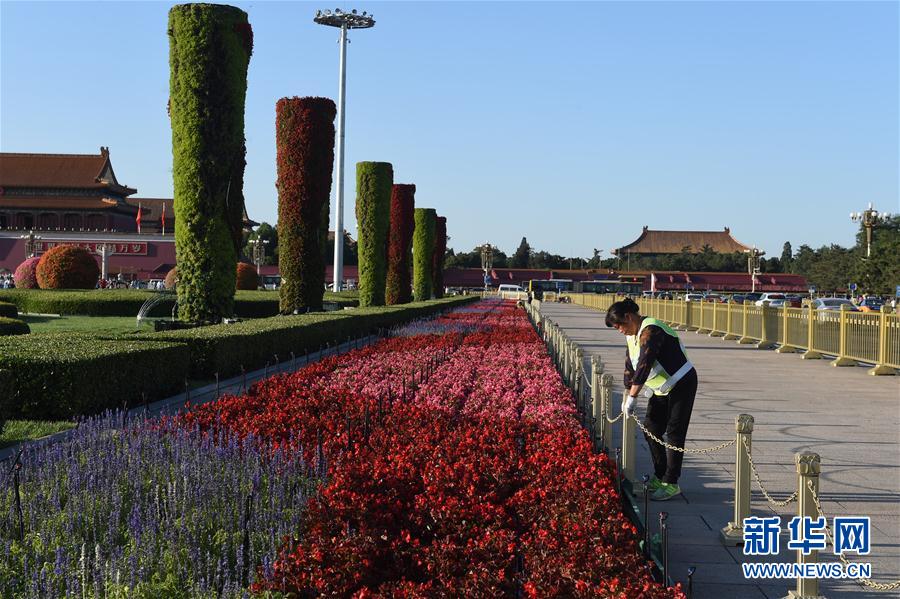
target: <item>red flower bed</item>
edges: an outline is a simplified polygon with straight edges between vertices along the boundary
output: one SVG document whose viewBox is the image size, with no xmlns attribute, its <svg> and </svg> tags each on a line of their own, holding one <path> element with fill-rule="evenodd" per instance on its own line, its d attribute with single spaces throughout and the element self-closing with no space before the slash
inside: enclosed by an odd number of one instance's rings
<svg viewBox="0 0 900 599">
<path fill-rule="evenodd" d="M 668 589 L 652 580 L 649 563 L 638 552 L 635 528 L 622 514 L 609 459 L 593 453 L 589 439 L 575 419 L 572 403 L 539 340 L 521 313 L 511 306 L 486 303 L 436 319 L 450 330 L 472 326 L 476 332 L 397 337 L 256 385 L 246 395 L 195 408 L 180 418 L 205 430 L 224 426 L 301 450 L 312 461 L 320 438 L 330 463 L 327 481 L 308 507 L 303 529 L 287 540 L 271 577 L 254 590 L 330 596 L 398 596 L 402 597 L 523 595 L 533 597 L 684 597 L 679 589 Z M 353 422 L 352 443 L 347 438 L 347 417 Z"/>
</svg>

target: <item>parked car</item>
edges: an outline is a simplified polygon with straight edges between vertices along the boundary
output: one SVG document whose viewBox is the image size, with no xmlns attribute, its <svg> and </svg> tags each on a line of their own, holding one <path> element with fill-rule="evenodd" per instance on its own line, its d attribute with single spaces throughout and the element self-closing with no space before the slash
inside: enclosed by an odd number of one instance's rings
<svg viewBox="0 0 900 599">
<path fill-rule="evenodd" d="M 840 311 L 842 306 L 847 306 L 847 310 L 852 311 L 860 311 L 849 299 L 839 298 L 835 298 L 820 298 L 813 301 L 813 308 L 817 310 L 828 311 Z"/>
<path fill-rule="evenodd" d="M 772 305 L 772 302 L 776 300 L 781 300 L 779 305 L 783 305 L 785 298 L 785 294 L 781 293 L 777 293 L 767 292 L 768 293 L 763 293 L 761 297 L 754 302 L 756 306 L 762 306 L 764 302 L 769 302 L 769 305 Z"/>
<path fill-rule="evenodd" d="M 755 302 L 762 297 L 762 293 L 751 292 L 753 293 L 748 293 L 734 294 L 731 299 L 736 303 L 741 304 L 745 301 Z"/>
<path fill-rule="evenodd" d="M 801 308 L 803 302 L 802 297 L 797 295 L 785 295 L 785 303 L 788 307 Z"/>
<path fill-rule="evenodd" d="M 863 312 L 876 312 L 880 311 L 882 306 L 884 305 L 884 301 L 880 298 L 876 297 L 867 297 L 858 305 L 858 309 Z"/>
<path fill-rule="evenodd" d="M 503 292 L 515 293 L 524 292 L 524 290 L 521 286 L 512 284 L 501 284 L 498 288 L 498 293 L 505 293 Z"/>
<path fill-rule="evenodd" d="M 715 303 L 724 303 L 728 300 L 722 295 L 713 293 L 709 293 L 704 296 L 704 301 Z"/>
<path fill-rule="evenodd" d="M 695 293 L 689 293 L 684 296 L 684 301 L 689 302 L 701 302 L 704 298 L 703 294 Z"/>
</svg>

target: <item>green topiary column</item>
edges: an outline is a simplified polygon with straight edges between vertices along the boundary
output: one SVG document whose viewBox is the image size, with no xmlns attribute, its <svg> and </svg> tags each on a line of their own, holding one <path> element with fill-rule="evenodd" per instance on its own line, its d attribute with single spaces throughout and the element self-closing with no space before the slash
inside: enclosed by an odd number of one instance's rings
<svg viewBox="0 0 900 599">
<path fill-rule="evenodd" d="M 443 298 L 444 293 L 444 259 L 447 247 L 447 231 L 446 227 L 447 221 L 446 217 L 436 216 L 434 245 L 432 257 L 432 268 L 433 294 L 435 298 Z"/>
<path fill-rule="evenodd" d="M 329 198 L 331 188 L 334 151 L 336 106 L 329 98 L 306 97 L 302 98 L 283 98 L 276 104 L 276 127 L 279 253 L 279 268 L 282 279 L 280 291 L 280 309 L 283 314 L 301 311 L 322 309 L 325 279 L 324 247 L 327 243 Z"/>
<path fill-rule="evenodd" d="M 383 162 L 359 162 L 357 166 L 357 183 L 356 214 L 358 227 L 359 301 L 360 307 L 384 305 L 387 268 L 387 248 L 393 175 L 392 164 Z M 335 243 L 342 241 L 337 231 Z"/>
<path fill-rule="evenodd" d="M 388 269 L 386 287 L 386 304 L 391 305 L 407 303 L 411 301 L 411 269 L 410 256 L 414 226 L 414 204 L 415 184 L 395 184 L 392 190 L 389 240 L 388 245 Z"/>
<path fill-rule="evenodd" d="M 235 244 L 237 222 L 243 214 L 242 185 L 244 162 L 244 110 L 249 60 L 252 52 L 252 32 L 245 12 L 232 6 L 205 4 L 176 5 L 169 11 L 170 65 L 170 89 L 169 110 L 172 128 L 173 152 L 174 206 L 176 221 L 176 249 L 179 279 L 178 290 L 179 317 L 183 320 L 198 322 L 219 321 L 233 312 L 237 255 Z"/>
<path fill-rule="evenodd" d="M 434 209 L 426 208 L 416 208 L 414 212 L 415 225 L 413 239 L 413 293 L 415 301 L 423 301 L 431 299 L 433 292 L 433 277 L 432 273 L 434 242 L 436 231 L 436 213 Z"/>
</svg>

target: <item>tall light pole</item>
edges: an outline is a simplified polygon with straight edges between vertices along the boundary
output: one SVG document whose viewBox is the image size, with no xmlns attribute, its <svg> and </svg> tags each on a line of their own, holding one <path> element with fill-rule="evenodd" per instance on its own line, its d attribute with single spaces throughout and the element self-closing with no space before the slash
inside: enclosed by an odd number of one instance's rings
<svg viewBox="0 0 900 599">
<path fill-rule="evenodd" d="M 265 258 L 265 247 L 269 242 L 269 240 L 265 240 L 258 238 L 249 240 L 249 244 L 253 244 L 253 260 L 257 267 L 257 274 L 259 278 L 261 270 L 260 267 Z"/>
<path fill-rule="evenodd" d="M 493 256 L 493 248 L 490 243 L 485 243 L 480 249 L 482 267 L 484 274 L 484 283 L 485 291 L 488 291 L 489 281 L 490 281 L 489 272 L 492 268 Z"/>
<path fill-rule="evenodd" d="M 871 255 L 872 230 L 878 225 L 885 222 L 893 216 L 889 213 L 880 213 L 874 209 L 873 204 L 870 202 L 867 209 L 862 212 L 853 212 L 849 214 L 852 221 L 861 223 L 865 229 L 866 233 L 867 251 L 866 256 L 868 259 Z"/>
<path fill-rule="evenodd" d="M 344 238 L 343 223 L 344 173 L 345 108 L 346 92 L 346 60 L 347 30 L 370 28 L 376 25 L 373 16 L 364 11 L 358 15 L 355 8 L 348 13 L 337 8 L 333 13 L 331 10 L 317 11 L 313 22 L 320 24 L 340 28 L 340 53 L 339 82 L 337 146 L 338 160 L 336 175 L 336 197 L 335 242 L 333 270 L 333 291 L 341 291 L 343 273 L 343 242 Z"/>
<path fill-rule="evenodd" d="M 755 289 L 757 280 L 756 275 L 760 273 L 759 264 L 758 260 L 760 256 L 765 255 L 765 252 L 758 250 L 755 246 L 750 250 L 744 250 L 748 255 L 748 272 L 751 278 L 751 292 L 755 293 Z"/>
<path fill-rule="evenodd" d="M 25 245 L 26 259 L 31 258 L 35 256 L 37 252 L 37 242 L 42 239 L 42 237 L 34 234 L 33 230 L 27 235 L 21 235 L 20 238 L 25 240 Z"/>
</svg>

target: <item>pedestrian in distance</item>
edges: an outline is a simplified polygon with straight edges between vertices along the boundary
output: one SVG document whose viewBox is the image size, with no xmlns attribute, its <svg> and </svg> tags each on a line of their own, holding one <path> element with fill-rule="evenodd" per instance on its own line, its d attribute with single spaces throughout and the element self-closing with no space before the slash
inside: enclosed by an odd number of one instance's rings
<svg viewBox="0 0 900 599">
<path fill-rule="evenodd" d="M 697 372 L 687 356 L 683 344 L 675 331 L 662 321 L 640 315 L 639 307 L 630 297 L 612 304 L 606 315 L 606 324 L 626 336 L 626 353 L 624 385 L 628 395 L 623 408 L 627 418 L 633 414 L 641 391 L 645 389 L 651 391 L 643 424 L 649 432 L 673 446 L 684 448 L 688 428 L 698 384 Z M 662 502 L 682 493 L 678 484 L 684 453 L 663 447 L 645 434 L 650 450 L 654 473 L 648 484 L 651 499 Z"/>
</svg>

